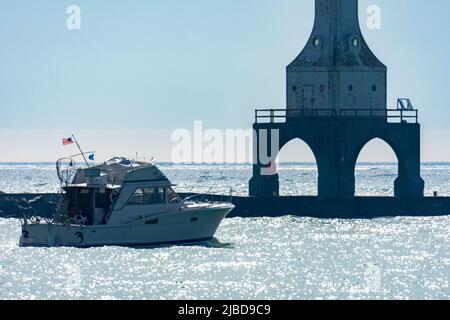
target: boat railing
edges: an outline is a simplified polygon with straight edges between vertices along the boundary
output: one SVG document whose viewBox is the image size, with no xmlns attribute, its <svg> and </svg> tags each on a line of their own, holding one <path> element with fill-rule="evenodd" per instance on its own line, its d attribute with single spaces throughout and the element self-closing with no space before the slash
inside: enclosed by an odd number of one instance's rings
<svg viewBox="0 0 450 320">
<path fill-rule="evenodd" d="M 47 224 L 51 224 L 55 220 L 50 218 L 36 214 L 28 214 L 28 210 L 21 210 L 22 212 L 22 217 L 20 218 L 21 224 L 25 225 L 30 224 L 40 224 L 43 222 Z M 31 209 L 31 205 L 29 202 L 28 204 Z"/>
<path fill-rule="evenodd" d="M 189 202 L 200 203 L 198 202 L 207 203 L 232 202 L 233 194 L 233 188 L 228 186 L 215 186 L 208 185 L 204 186 L 177 186 L 176 191 L 180 196 L 184 202 Z"/>
</svg>

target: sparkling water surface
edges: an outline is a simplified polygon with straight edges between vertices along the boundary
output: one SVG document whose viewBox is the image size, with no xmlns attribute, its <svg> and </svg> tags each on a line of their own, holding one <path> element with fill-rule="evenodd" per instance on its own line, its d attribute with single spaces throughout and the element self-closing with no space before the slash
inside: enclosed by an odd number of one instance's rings
<svg viewBox="0 0 450 320">
<path fill-rule="evenodd" d="M 216 234 L 217 240 L 199 245 L 142 249 L 112 247 L 85 249 L 63 248 L 21 248 L 17 246 L 20 233 L 20 220 L 0 218 L 0 299 L 271 299 L 423 299 L 450 298 L 449 280 L 450 274 L 450 217 L 409 218 L 405 217 L 368 220 L 325 220 L 287 216 L 279 218 L 225 219 Z M 194 184 L 219 187 L 224 190 L 231 186 L 235 194 L 245 195 L 252 168 L 245 165 L 181 165 L 161 164 L 160 168 L 181 188 Z M 0 164 L 0 190 L 6 192 L 54 192 L 58 186 L 53 164 Z M 363 164 L 357 168 L 357 192 L 361 195 L 392 195 L 397 168 L 392 164 Z M 279 167 L 282 193 L 312 195 L 316 194 L 317 175 L 314 164 L 283 164 Z M 450 164 L 423 164 L 422 175 L 427 185 L 426 193 L 430 195 L 436 190 L 442 195 L 450 195 Z"/>
</svg>

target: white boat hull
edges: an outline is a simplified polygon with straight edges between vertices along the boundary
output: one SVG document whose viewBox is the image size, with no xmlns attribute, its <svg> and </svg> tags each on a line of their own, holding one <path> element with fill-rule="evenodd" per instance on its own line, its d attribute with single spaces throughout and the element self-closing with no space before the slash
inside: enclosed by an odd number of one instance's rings
<svg viewBox="0 0 450 320">
<path fill-rule="evenodd" d="M 153 215 L 125 225 L 100 225 L 86 226 L 56 223 L 46 224 L 23 224 L 22 229 L 22 235 L 20 239 L 20 246 L 34 246 L 49 247 L 62 246 L 79 247 L 112 246 L 149 247 L 158 245 L 202 242 L 213 238 L 220 223 L 233 208 L 232 206 L 223 206 L 219 207 L 172 212 L 157 215 Z"/>
</svg>

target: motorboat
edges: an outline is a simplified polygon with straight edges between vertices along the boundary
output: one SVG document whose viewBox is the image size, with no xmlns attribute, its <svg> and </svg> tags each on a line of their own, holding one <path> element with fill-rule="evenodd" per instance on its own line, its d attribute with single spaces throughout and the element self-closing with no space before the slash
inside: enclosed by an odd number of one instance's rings
<svg viewBox="0 0 450 320">
<path fill-rule="evenodd" d="M 155 164 L 135 161 L 117 157 L 98 165 L 74 170 L 72 162 L 61 170 L 61 160 L 57 166 L 58 176 L 62 182 L 60 203 L 53 219 L 49 220 L 23 218 L 20 246 L 37 246 L 50 247 L 61 246 L 80 247 L 113 246 L 148 247 L 164 245 L 197 243 L 213 239 L 221 222 L 235 207 L 229 202 L 196 201 L 191 198 L 184 199 L 174 190 L 174 186 Z"/>
</svg>

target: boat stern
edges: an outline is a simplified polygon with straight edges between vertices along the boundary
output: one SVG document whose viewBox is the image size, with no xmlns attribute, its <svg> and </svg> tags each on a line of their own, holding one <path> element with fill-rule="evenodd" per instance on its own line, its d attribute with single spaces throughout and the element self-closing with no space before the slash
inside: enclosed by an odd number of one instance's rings
<svg viewBox="0 0 450 320">
<path fill-rule="evenodd" d="M 63 225 L 55 224 L 48 224 L 34 223 L 32 224 L 23 224 L 21 228 L 21 235 L 19 241 L 19 246 L 24 247 L 49 247 L 58 246 L 62 243 L 58 243 L 57 230 L 55 229 L 62 229 L 65 227 Z"/>
</svg>

